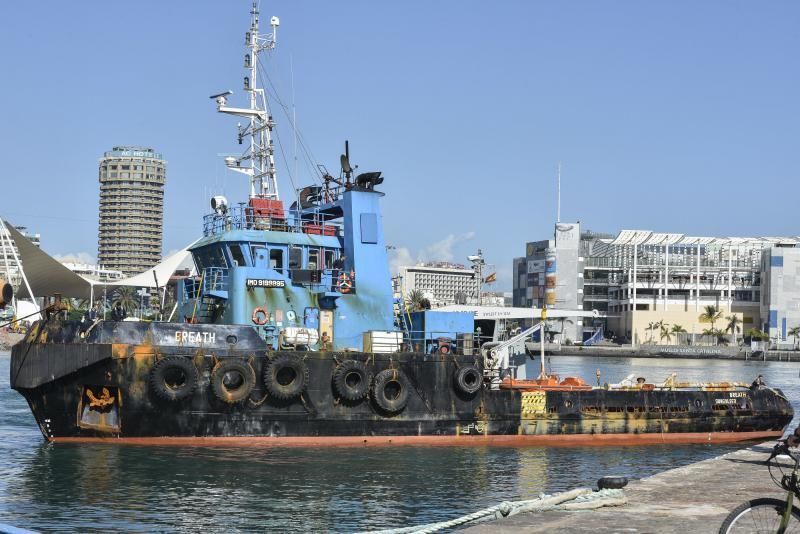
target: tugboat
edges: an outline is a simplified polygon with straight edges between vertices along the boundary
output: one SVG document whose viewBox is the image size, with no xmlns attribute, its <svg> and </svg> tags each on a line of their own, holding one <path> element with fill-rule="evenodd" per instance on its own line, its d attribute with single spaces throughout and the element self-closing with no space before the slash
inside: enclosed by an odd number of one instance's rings
<svg viewBox="0 0 800 534">
<path fill-rule="evenodd" d="M 213 95 L 219 112 L 243 118 L 247 124 L 238 126 L 237 138 L 249 145 L 242 156 L 225 158 L 227 167 L 250 178 L 248 202 L 232 205 L 221 195 L 211 199 L 211 212 L 203 218 L 203 236 L 190 250 L 199 276 L 178 282 L 177 322 L 124 322 L 98 320 L 88 326 L 65 320 L 56 302 L 11 351 L 11 386 L 25 397 L 46 441 L 100 441 L 154 444 L 360 445 L 405 444 L 523 445 L 626 444 L 729 441 L 779 437 L 794 414 L 781 390 L 733 384 L 625 383 L 595 388 L 576 378 L 541 375 L 533 382 L 516 377 L 512 363 L 494 348 L 480 348 L 472 313 L 425 311 L 413 313 L 395 309 L 380 211 L 382 172 L 356 172 L 346 143 L 337 178 L 321 168 L 319 183 L 301 189 L 287 210 L 280 198 L 271 136 L 274 124 L 263 88 L 258 86 L 261 52 L 275 48 L 278 19 L 273 16 L 269 35 L 259 33 L 259 12 L 254 1 L 246 41 L 244 90 L 249 97 L 249 107 L 229 106 L 230 91 Z"/>
</svg>

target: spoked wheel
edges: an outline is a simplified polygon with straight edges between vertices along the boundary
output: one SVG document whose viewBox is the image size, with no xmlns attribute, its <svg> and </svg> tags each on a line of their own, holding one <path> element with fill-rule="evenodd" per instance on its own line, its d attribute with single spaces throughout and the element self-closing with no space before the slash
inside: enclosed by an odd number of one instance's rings
<svg viewBox="0 0 800 534">
<path fill-rule="evenodd" d="M 759 498 L 742 503 L 728 515 L 719 530 L 719 534 L 733 534 L 774 533 L 778 532 L 786 505 L 785 501 L 774 498 Z M 783 532 L 788 533 L 800 533 L 800 509 L 793 505 L 788 524 Z"/>
</svg>

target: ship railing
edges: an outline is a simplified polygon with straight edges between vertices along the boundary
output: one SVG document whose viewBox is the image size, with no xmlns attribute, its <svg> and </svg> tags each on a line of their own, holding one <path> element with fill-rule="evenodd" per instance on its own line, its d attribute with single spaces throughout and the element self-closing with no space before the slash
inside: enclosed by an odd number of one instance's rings
<svg viewBox="0 0 800 534">
<path fill-rule="evenodd" d="M 202 277 L 192 278 L 187 278 L 183 280 L 184 299 L 189 299 L 200 298 L 207 293 L 215 291 L 226 291 L 227 287 L 229 272 L 229 268 L 210 267 L 203 269 Z"/>
<path fill-rule="evenodd" d="M 236 230 L 260 230 L 301 233 L 330 236 L 339 236 L 341 232 L 341 225 L 331 223 L 318 212 L 304 212 L 302 219 L 298 211 L 264 213 L 249 206 L 241 205 L 227 208 L 225 212 L 209 214 L 203 217 L 203 233 L 206 237 Z"/>
<path fill-rule="evenodd" d="M 229 268 L 209 267 L 204 269 L 203 282 L 203 294 L 215 291 L 227 291 Z"/>
</svg>

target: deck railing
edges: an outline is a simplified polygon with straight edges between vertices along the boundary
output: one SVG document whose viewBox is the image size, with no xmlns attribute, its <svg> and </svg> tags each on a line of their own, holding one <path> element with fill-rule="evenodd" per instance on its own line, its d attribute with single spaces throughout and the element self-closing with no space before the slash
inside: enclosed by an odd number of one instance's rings
<svg viewBox="0 0 800 534">
<path fill-rule="evenodd" d="M 314 234 L 332 236 L 338 236 L 341 232 L 341 225 L 328 222 L 321 214 L 304 212 L 301 219 L 300 212 L 292 211 L 285 213 L 281 217 L 262 215 L 249 206 L 242 205 L 228 208 L 226 212 L 209 214 L 203 217 L 203 236 L 219 235 L 225 232 L 236 230 L 262 230 Z"/>
</svg>

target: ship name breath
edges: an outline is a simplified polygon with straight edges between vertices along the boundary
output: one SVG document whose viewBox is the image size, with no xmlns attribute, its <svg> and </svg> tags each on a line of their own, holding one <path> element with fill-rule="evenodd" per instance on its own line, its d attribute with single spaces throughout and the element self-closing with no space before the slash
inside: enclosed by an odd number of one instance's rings
<svg viewBox="0 0 800 534">
<path fill-rule="evenodd" d="M 186 342 L 193 343 L 215 343 L 216 332 L 201 332 L 179 331 L 175 331 L 175 342 L 180 343 Z"/>
</svg>

